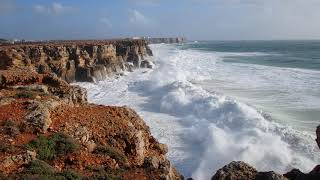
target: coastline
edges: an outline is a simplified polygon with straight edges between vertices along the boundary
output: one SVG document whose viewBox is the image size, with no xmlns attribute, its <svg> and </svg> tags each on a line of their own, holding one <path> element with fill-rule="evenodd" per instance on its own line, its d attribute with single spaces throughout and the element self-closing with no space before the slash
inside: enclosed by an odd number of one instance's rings
<svg viewBox="0 0 320 180">
<path fill-rule="evenodd" d="M 92 156 L 96 148 L 102 145 L 116 147 L 120 152 L 125 154 L 129 164 L 122 162 L 113 155 L 103 160 L 112 169 L 125 169 L 125 172 L 117 172 L 112 174 L 128 178 L 130 174 L 140 173 L 140 177 L 152 175 L 154 178 L 179 179 L 183 178 L 175 169 L 165 157 L 168 150 L 166 146 L 158 142 L 151 136 L 150 131 L 141 118 L 132 110 L 126 107 L 117 107 L 88 104 L 86 90 L 78 86 L 70 85 L 64 81 L 73 82 L 79 78 L 83 81 L 96 82 L 115 75 L 122 76 L 124 71 L 133 71 L 139 67 L 151 68 L 155 61 L 150 57 L 152 53 L 147 44 L 140 40 L 138 44 L 127 42 L 123 45 L 123 41 L 118 42 L 114 45 L 108 41 L 103 44 L 98 44 L 96 50 L 91 51 L 87 49 L 95 49 L 96 44 L 90 44 L 91 48 L 81 44 L 66 45 L 60 44 L 52 46 L 43 45 L 15 47 L 7 48 L 2 52 L 2 58 L 6 59 L 5 63 L 1 63 L 1 78 L 1 99 L 3 114 L 11 108 L 32 111 L 23 113 L 35 114 L 35 110 L 40 112 L 42 119 L 39 123 L 31 116 L 24 126 L 38 130 L 28 132 L 34 141 L 39 133 L 50 137 L 57 132 L 62 132 L 73 138 L 81 144 L 82 148 L 80 155 Z M 18 168 L 28 167 L 29 163 L 37 159 L 37 155 L 29 152 L 17 155 L 17 152 L 5 152 L 3 157 L 10 164 L 7 172 L 13 172 L 26 173 Z M 69 166 L 63 158 L 54 164 L 55 168 L 59 167 L 58 172 Z M 262 176 L 252 168 L 248 168 L 254 176 Z M 261 174 L 265 177 L 275 177 L 273 172 Z M 99 125 L 105 127 L 112 126 L 112 129 L 99 130 Z M 18 157 L 29 160 L 17 162 L 12 161 Z M 10 117 L 12 113 L 7 119 L 19 119 L 23 121 L 24 117 Z M 83 165 L 80 159 L 76 159 L 75 163 L 79 162 L 81 166 L 75 167 L 81 169 Z M 227 168 L 231 174 L 238 171 L 232 168 Z M 15 144 L 17 139 L 21 138 L 20 134 L 12 139 Z M 242 163 L 238 162 L 235 166 L 246 167 Z M 100 62 L 99 66 L 89 62 L 96 61 Z M 100 139 L 107 136 L 111 142 Z M 114 123 L 119 121 L 124 123 L 118 125 Z M 128 142 L 131 149 L 127 151 Z M 88 173 L 82 169 L 80 173 Z M 109 131 L 114 131 L 114 134 L 109 134 Z M 97 161 L 101 156 L 95 157 Z M 223 179 L 228 177 L 221 177 L 217 179 Z M 30 96 L 25 92 L 31 92 Z M 71 55 L 74 51 L 76 56 Z M 38 84 L 38 87 L 31 84 Z M 70 60 L 75 60 L 71 64 Z M 82 69 L 86 69 L 85 74 Z M 7 128 L 4 123 L 3 128 Z M 9 137 L 6 133 L 4 137 Z M 11 165 L 14 170 L 10 169 Z"/>
<path fill-rule="evenodd" d="M 95 105 L 87 103 L 87 93 L 85 89 L 78 86 L 67 84 L 76 80 L 92 82 L 127 71 L 132 71 L 136 68 L 145 67 L 151 68 L 152 62 L 150 58 L 151 52 L 144 41 L 111 41 L 87 43 L 83 44 L 78 42 L 51 44 L 47 44 L 4 46 L 0 47 L 1 69 L 0 73 L 1 95 L 0 103 L 1 129 L 0 137 L 2 142 L 0 156 L 0 170 L 3 174 L 0 178 L 10 178 L 19 179 L 28 178 L 32 179 L 73 177 L 74 178 L 86 178 L 143 179 L 147 177 L 153 179 L 184 179 L 166 158 L 167 146 L 158 142 L 150 133 L 149 128 L 135 111 L 127 107 L 119 107 Z"/>
</svg>

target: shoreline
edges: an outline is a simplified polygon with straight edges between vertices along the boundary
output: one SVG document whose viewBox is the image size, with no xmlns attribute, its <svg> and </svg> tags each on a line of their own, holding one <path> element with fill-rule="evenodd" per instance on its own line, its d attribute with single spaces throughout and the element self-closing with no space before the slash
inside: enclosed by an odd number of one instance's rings
<svg viewBox="0 0 320 180">
<path fill-rule="evenodd" d="M 113 74 L 119 74 L 121 77 L 121 71 L 132 71 L 137 68 L 141 67 L 141 62 L 147 60 L 150 64 L 153 63 L 146 54 L 148 53 L 148 45 L 142 43 L 135 48 L 125 48 L 128 46 L 124 46 L 125 51 L 118 51 L 116 46 L 112 47 L 109 43 L 105 48 L 106 49 L 95 51 L 100 54 L 91 53 L 87 58 L 83 56 L 84 52 L 83 53 L 80 47 L 79 57 L 75 60 L 75 67 L 65 64 L 68 66 L 52 66 L 55 67 L 62 67 L 62 71 L 54 76 L 48 75 L 53 72 L 48 71 L 40 74 L 36 71 L 42 70 L 41 66 L 43 66 L 43 53 L 51 52 L 50 48 L 42 48 L 50 50 L 38 53 L 38 59 L 40 63 L 33 64 L 23 58 L 30 56 L 26 54 L 18 56 L 20 52 L 30 52 L 35 50 L 27 51 L 24 48 L 16 50 L 10 52 L 10 49 L 6 49 L 5 53 L 7 58 L 11 59 L 11 63 L 0 64 L 7 69 L 5 70 L 1 70 L 1 96 L 1 100 L 11 98 L 9 102 L 10 107 L 12 103 L 23 107 L 23 103 L 28 102 L 35 98 L 36 107 L 42 106 L 42 103 L 50 102 L 50 106 L 46 107 L 44 111 L 48 111 L 53 114 L 51 120 L 43 124 L 38 124 L 36 125 L 41 127 L 36 133 L 42 133 L 51 132 L 61 131 L 70 135 L 82 144 L 84 148 L 81 152 L 83 153 L 89 151 L 89 155 L 91 153 L 89 149 L 95 149 L 94 144 L 101 144 L 96 142 L 92 143 L 91 140 L 95 140 L 99 134 L 96 127 L 88 122 L 90 119 L 85 120 L 81 124 L 86 124 L 85 127 L 90 126 L 89 130 L 92 130 L 92 134 L 85 138 L 85 142 L 81 142 L 83 137 L 78 138 L 74 135 L 80 132 L 72 132 L 72 126 L 68 125 L 68 122 L 74 122 L 71 124 L 78 124 L 82 118 L 86 119 L 91 114 L 92 118 L 95 115 L 91 113 L 100 114 L 95 109 L 103 108 L 103 112 L 114 113 L 120 113 L 118 121 L 131 124 L 127 122 L 132 110 L 125 108 L 127 107 L 120 108 L 116 107 L 88 104 L 87 99 L 86 91 L 77 86 L 70 85 L 59 78 L 55 77 L 56 76 L 70 80 L 68 77 L 77 76 L 77 72 L 78 68 L 96 68 L 89 66 L 88 61 L 90 62 L 89 58 L 96 57 L 104 58 L 104 62 L 112 61 L 114 66 L 114 67 L 118 66 L 123 68 L 118 69 L 111 67 L 106 63 L 103 66 L 112 68 L 112 72 L 104 73 L 108 71 L 103 68 L 98 71 L 91 71 L 87 77 L 93 77 L 89 82 L 94 78 L 101 78 L 102 79 Z M 128 155 L 130 166 L 133 171 L 143 171 L 146 175 L 151 174 L 159 176 L 164 176 L 168 179 L 183 179 L 180 175 L 164 156 L 168 152 L 167 147 L 160 144 L 152 137 L 135 142 L 135 141 L 129 137 L 132 136 L 139 139 L 140 135 L 139 134 L 140 130 L 145 131 L 143 137 L 147 137 L 151 136 L 148 127 L 139 128 L 139 122 L 137 127 L 133 122 L 131 122 L 136 130 L 132 130 L 133 134 L 129 136 L 128 142 L 133 141 L 135 145 L 133 145 L 134 149 L 129 151 L 136 151 L 132 156 Z M 53 53 L 53 56 L 49 53 L 46 63 L 51 61 L 54 62 L 63 62 L 67 59 L 65 55 L 73 51 L 65 51 L 63 46 L 60 45 L 52 51 L 57 53 Z M 32 97 L 23 97 L 22 99 L 15 97 L 19 95 L 21 87 L 23 91 L 31 91 L 36 96 Z M 49 88 L 46 93 L 45 97 L 42 93 L 43 89 L 36 89 L 30 84 L 37 84 Z M 125 151 L 127 157 L 127 153 L 125 149 L 121 149 L 123 145 L 117 144 L 117 142 L 113 142 L 113 146 L 117 146 L 121 151 Z M 67 121 L 61 120 L 58 112 L 67 113 L 62 116 L 67 117 Z M 23 167 L 29 164 L 31 161 L 27 161 L 19 165 L 19 167 Z M 114 159 L 120 168 L 123 166 L 128 166 Z M 123 136 L 125 132 L 116 132 L 116 136 Z M 57 103 L 63 108 L 50 107 Z M 77 117 L 82 111 L 89 114 L 82 114 L 80 119 Z M 99 124 L 104 124 L 100 121 L 104 118 L 99 121 L 100 115 L 94 119 L 100 122 Z M 137 114 L 133 114 L 133 118 L 141 119 Z M 69 72 L 64 71 L 63 67 L 69 67 Z M 5 107 L 8 108 L 8 103 L 3 106 L 0 106 L 0 110 Z M 274 175 L 274 173 L 265 173 L 264 176 Z M 32 127 L 36 124 L 32 123 L 28 124 L 25 125 Z M 137 155 L 142 151 L 146 152 L 147 155 L 143 154 Z M 56 124 L 65 124 L 55 128 Z M 41 52 L 41 48 L 35 48 L 36 52 L 40 50 Z M 145 148 L 139 149 L 139 147 L 147 145 Z M 98 48 L 104 47 L 104 45 L 98 45 Z M 231 168 L 231 173 L 237 171 Z M 248 165 L 243 165 L 239 162 L 241 166 L 245 167 Z M 115 164 L 113 164 L 113 168 L 117 169 Z M 110 145 L 108 141 L 103 143 Z M 262 174 L 256 174 L 253 176 L 259 176 Z M 33 154 L 33 160 L 31 157 L 32 162 L 35 159 Z M 128 58 L 130 55 L 135 58 Z M 158 169 L 162 169 L 161 170 L 159 175 Z M 122 55 L 116 53 L 122 53 L 126 52 Z M 114 123 L 112 119 L 110 124 Z M 144 122 L 142 119 L 141 121 L 142 125 Z M 65 125 L 67 128 L 61 128 Z M 124 55 L 128 55 L 125 59 Z M 131 66 L 131 70 L 127 67 Z M 128 138 L 125 134 L 124 138 Z M 153 157 L 149 155 L 153 153 Z M 14 163 L 10 165 L 18 165 Z M 131 125 L 123 125 L 126 126 L 133 126 Z M 133 52 L 132 49 L 136 49 Z M 107 53 L 104 56 L 103 53 Z M 55 127 L 51 127 L 52 124 Z M 257 172 L 256 170 L 251 172 Z M 10 157 L 12 160 L 13 156 Z M 71 80 L 70 82 L 75 82 Z"/>
</svg>

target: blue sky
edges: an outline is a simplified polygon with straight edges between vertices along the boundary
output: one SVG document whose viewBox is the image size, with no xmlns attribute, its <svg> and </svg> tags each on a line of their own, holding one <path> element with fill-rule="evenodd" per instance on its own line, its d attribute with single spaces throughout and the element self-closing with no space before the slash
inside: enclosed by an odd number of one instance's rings
<svg viewBox="0 0 320 180">
<path fill-rule="evenodd" d="M 0 0 L 0 19 L 1 23 L 0 32 L 0 38 L 49 39 L 86 39 L 109 38 L 140 36 L 169 37 L 167 36 L 184 36 L 190 39 L 226 40 L 279 39 L 320 39 L 320 0 Z"/>
</svg>

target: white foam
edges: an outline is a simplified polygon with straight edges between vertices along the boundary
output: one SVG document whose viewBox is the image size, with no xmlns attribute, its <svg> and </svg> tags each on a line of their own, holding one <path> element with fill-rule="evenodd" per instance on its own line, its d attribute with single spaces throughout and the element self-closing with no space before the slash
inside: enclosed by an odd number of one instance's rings
<svg viewBox="0 0 320 180">
<path fill-rule="evenodd" d="M 245 104 L 220 94 L 211 93 L 191 82 L 212 78 L 219 67 L 220 57 L 214 54 L 188 50 L 180 50 L 171 45 L 151 45 L 155 56 L 156 68 L 152 70 L 141 69 L 118 79 L 110 79 L 96 84 L 84 83 L 77 83 L 88 89 L 90 101 L 101 104 L 128 105 L 137 110 L 151 128 L 152 134 L 162 142 L 169 145 L 169 158 L 178 169 L 187 177 L 191 176 L 196 179 L 210 179 L 217 169 L 234 160 L 242 160 L 251 164 L 261 170 L 275 170 L 279 172 L 284 172 L 295 166 L 303 170 L 309 170 L 316 164 L 315 147 L 312 143 L 312 135 L 300 133 L 288 127 L 280 125 L 267 119 L 257 110 Z"/>
</svg>

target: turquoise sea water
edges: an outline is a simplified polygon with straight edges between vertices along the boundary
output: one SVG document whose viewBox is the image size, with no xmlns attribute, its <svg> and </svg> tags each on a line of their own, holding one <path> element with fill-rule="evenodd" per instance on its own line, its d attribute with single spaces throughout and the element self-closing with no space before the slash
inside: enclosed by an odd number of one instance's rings
<svg viewBox="0 0 320 180">
<path fill-rule="evenodd" d="M 270 66 L 283 67 L 298 68 L 320 70 L 320 41 L 204 41 L 199 43 L 194 43 L 183 46 L 183 48 L 189 48 L 193 49 L 206 51 L 225 52 L 242 53 L 251 52 L 257 52 L 261 53 L 260 56 L 252 56 L 248 57 L 238 56 L 225 57 L 224 62 L 232 62 L 253 64 L 257 64 Z"/>
<path fill-rule="evenodd" d="M 217 91 L 241 100 L 263 111 L 269 116 L 277 121 L 295 128 L 299 130 L 309 132 L 314 134 L 315 127 L 320 123 L 320 41 L 201 41 L 203 42 L 189 43 L 178 47 L 185 50 L 193 50 L 201 52 L 209 52 L 216 56 L 219 60 L 217 66 L 209 79 L 199 83 L 203 85 L 208 91 Z"/>
</svg>

